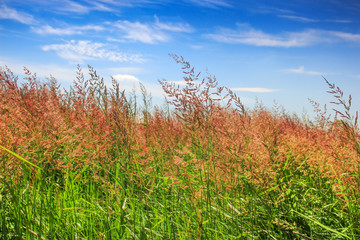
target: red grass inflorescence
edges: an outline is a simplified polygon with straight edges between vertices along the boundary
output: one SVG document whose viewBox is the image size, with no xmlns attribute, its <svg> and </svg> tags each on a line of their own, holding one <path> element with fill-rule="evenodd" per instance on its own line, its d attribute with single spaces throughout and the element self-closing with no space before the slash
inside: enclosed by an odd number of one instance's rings
<svg viewBox="0 0 360 240">
<path fill-rule="evenodd" d="M 89 165 L 95 179 L 100 179 L 104 176 L 92 166 L 99 166 L 110 171 L 116 162 L 120 162 L 122 171 L 130 171 L 129 164 L 136 164 L 143 169 L 143 174 L 152 174 L 156 169 L 177 184 L 183 184 L 192 189 L 196 184 L 196 179 L 207 178 L 216 186 L 231 189 L 236 188 L 243 176 L 266 189 L 271 187 L 278 172 L 279 168 L 308 166 L 300 171 L 304 174 L 310 174 L 306 171 L 318 171 L 328 177 L 349 187 L 359 187 L 356 174 L 359 174 L 359 134 L 356 123 L 352 125 L 347 103 L 341 100 L 338 104 L 345 105 L 345 113 L 337 112 L 345 119 L 332 121 L 319 111 L 319 106 L 315 101 L 311 102 L 319 114 L 318 124 L 309 124 L 283 113 L 272 112 L 259 105 L 252 110 L 245 109 L 240 100 L 230 89 L 218 86 L 216 78 L 210 75 L 200 80 L 200 75 L 182 58 L 172 54 L 175 61 L 183 66 L 184 78 L 186 84 L 183 88 L 165 80 L 159 81 L 175 110 L 169 114 L 157 107 L 151 112 L 143 111 L 143 118 L 139 117 L 136 104 L 120 88 L 119 84 L 113 79 L 112 88 L 108 88 L 93 68 L 89 66 L 90 79 L 85 79 L 82 69 L 78 66 L 77 77 L 69 91 L 62 91 L 56 80 L 52 77 L 45 83 L 40 82 L 36 75 L 25 69 L 26 76 L 22 82 L 6 67 L 0 70 L 0 144 L 14 152 L 30 160 L 50 174 L 60 174 L 70 170 L 74 171 Z M 2 168 L 1 175 L 6 178 L 23 174 L 18 160 L 1 150 Z M 332 94 L 338 94 L 336 99 L 341 99 L 342 91 L 328 83 L 333 90 Z M 136 172 L 131 172 L 139 184 L 146 184 Z M 193 195 L 198 197 L 204 187 L 200 186 Z"/>
</svg>

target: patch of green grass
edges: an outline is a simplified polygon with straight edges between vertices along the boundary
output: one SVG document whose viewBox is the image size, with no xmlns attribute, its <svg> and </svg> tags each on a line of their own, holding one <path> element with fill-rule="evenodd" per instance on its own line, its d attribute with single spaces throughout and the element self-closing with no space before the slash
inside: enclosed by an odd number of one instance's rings
<svg viewBox="0 0 360 240">
<path fill-rule="evenodd" d="M 150 182 L 147 186 L 130 181 L 132 172 L 141 167 L 134 164 L 128 168 L 128 172 L 118 173 L 116 179 L 110 171 L 107 184 L 92 179 L 88 168 L 73 172 L 67 170 L 64 176 L 64 186 L 58 185 L 56 178 L 45 178 L 40 175 L 35 178 L 30 174 L 25 174 L 16 182 L 2 182 L 0 190 L 0 210 L 1 214 L 0 239 L 209 239 L 356 239 L 360 236 L 359 213 L 359 203 L 356 199 L 356 193 L 344 190 L 342 198 L 336 197 L 332 189 L 333 183 L 316 172 L 309 171 L 306 163 L 297 166 L 290 160 L 279 168 L 274 179 L 274 186 L 266 190 L 251 182 L 245 175 L 238 179 L 237 187 L 230 190 L 216 186 L 208 179 L 196 174 L 189 178 L 183 177 L 184 183 L 175 183 L 159 171 L 140 176 L 143 182 Z M 201 194 L 195 194 L 201 188 Z"/>
</svg>

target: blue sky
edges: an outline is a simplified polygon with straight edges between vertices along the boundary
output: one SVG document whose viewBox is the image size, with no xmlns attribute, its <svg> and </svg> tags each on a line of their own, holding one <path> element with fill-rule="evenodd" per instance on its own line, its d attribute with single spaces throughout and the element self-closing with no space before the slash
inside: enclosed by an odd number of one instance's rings
<svg viewBox="0 0 360 240">
<path fill-rule="evenodd" d="M 182 76 L 180 67 L 167 54 L 172 53 L 182 56 L 194 66 L 196 71 L 208 72 L 216 76 L 220 84 L 233 89 L 242 99 L 246 106 L 252 107 L 257 99 L 269 107 L 273 107 L 275 101 L 290 112 L 295 112 L 301 115 L 304 109 L 311 115 L 312 108 L 307 99 L 312 98 L 324 105 L 333 99 L 325 92 L 328 90 L 322 76 L 341 87 L 345 94 L 352 93 L 354 110 L 360 109 L 360 29 L 360 2 L 355 0 L 301 0 L 283 1 L 187 0 L 84 0 L 80 1 L 70 0 L 0 0 L 0 66 L 8 65 L 16 74 L 22 74 L 24 65 L 44 79 L 51 74 L 66 88 L 74 80 L 77 63 L 86 69 L 87 64 L 93 66 L 106 81 L 110 83 L 112 75 L 128 92 L 141 81 L 152 94 L 155 103 L 160 103 L 163 98 L 162 90 L 157 81 L 163 79 L 181 84 Z"/>
</svg>

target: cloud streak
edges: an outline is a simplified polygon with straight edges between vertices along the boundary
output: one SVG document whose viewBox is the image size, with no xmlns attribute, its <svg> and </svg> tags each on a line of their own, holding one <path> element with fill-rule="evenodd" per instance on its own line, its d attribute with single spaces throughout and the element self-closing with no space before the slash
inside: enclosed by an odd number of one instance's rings
<svg viewBox="0 0 360 240">
<path fill-rule="evenodd" d="M 85 33 L 83 32 L 92 31 L 102 31 L 105 29 L 101 26 L 95 25 L 75 26 L 68 27 L 64 28 L 55 28 L 51 26 L 47 25 L 38 28 L 32 27 L 32 31 L 38 34 L 43 35 L 61 35 L 59 36 L 66 35 L 80 35 Z"/>
<path fill-rule="evenodd" d="M 31 27 L 32 31 L 40 35 L 50 35 L 67 36 L 89 34 L 102 31 L 105 36 L 109 36 L 106 40 L 116 42 L 124 42 L 128 41 L 139 42 L 150 44 L 154 44 L 162 42 L 168 42 L 171 40 L 174 33 L 190 33 L 194 31 L 193 27 L 187 23 L 183 22 L 161 22 L 157 16 L 154 16 L 155 22 L 143 22 L 137 21 L 133 22 L 125 20 L 121 20 L 114 22 L 107 22 L 95 25 L 91 24 L 80 26 L 54 27 L 47 24 L 39 27 L 35 26 Z"/>
<path fill-rule="evenodd" d="M 202 7 L 212 8 L 227 7 L 231 7 L 231 4 L 224 0 L 200 0 L 202 1 L 196 0 L 187 0 L 187 2 L 189 2 L 193 4 L 195 4 Z"/>
<path fill-rule="evenodd" d="M 288 19 L 296 21 L 305 22 L 319 22 L 319 20 L 314 19 L 305 17 L 290 15 L 278 15 L 279 17 Z"/>
<path fill-rule="evenodd" d="M 259 30 L 255 29 L 243 24 L 238 24 L 238 29 L 220 28 L 216 33 L 205 35 L 209 38 L 219 42 L 233 44 L 242 44 L 263 47 L 283 47 L 287 48 L 294 47 L 304 47 L 320 43 L 351 42 L 360 43 L 360 34 L 335 31 L 331 31 L 310 29 L 299 32 L 284 32 L 277 34 L 269 34 Z"/>
<path fill-rule="evenodd" d="M 167 42 L 171 40 L 171 36 L 168 32 L 189 33 L 195 31 L 189 24 L 185 23 L 163 23 L 159 21 L 158 17 L 155 16 L 155 23 L 142 23 L 138 21 L 132 22 L 126 20 L 120 21 L 111 24 L 120 31 L 120 32 L 124 34 L 121 39 L 129 41 L 140 42 L 150 44 L 154 44 L 162 42 Z"/>
<path fill-rule="evenodd" d="M 287 19 L 300 22 L 309 23 L 327 22 L 338 23 L 351 23 L 354 21 L 343 19 L 317 19 L 304 17 L 300 16 L 284 14 L 279 14 L 281 15 L 277 15 L 278 17 Z"/>
<path fill-rule="evenodd" d="M 124 33 L 123 39 L 137 42 L 141 42 L 145 43 L 152 44 L 160 42 L 166 42 L 170 40 L 170 36 L 162 31 L 159 31 L 154 28 L 150 25 L 139 22 L 132 22 L 125 20 L 123 21 L 117 21 L 119 22 L 115 23 L 115 27 L 121 32 Z"/>
<path fill-rule="evenodd" d="M 64 44 L 56 44 L 46 45 L 42 47 L 42 50 L 47 51 L 55 51 L 60 57 L 76 63 L 82 62 L 86 60 L 106 60 L 116 62 L 136 62 L 140 63 L 145 61 L 141 55 L 129 54 L 117 51 L 111 50 L 108 45 L 101 43 L 96 43 L 89 41 L 80 41 L 72 40 Z"/>
<path fill-rule="evenodd" d="M 306 46 L 318 40 L 318 36 L 311 30 L 306 31 L 302 32 L 295 32 L 283 33 L 278 35 L 268 34 L 260 30 L 255 29 L 246 27 L 246 29 L 239 25 L 238 30 L 223 28 L 216 32 L 217 33 L 207 35 L 207 37 L 219 42 L 233 44 L 241 44 L 257 46 L 262 47 L 297 47 Z"/>
<path fill-rule="evenodd" d="M 155 20 L 154 28 L 158 28 L 158 29 L 167 31 L 176 32 L 181 32 L 190 33 L 194 31 L 193 27 L 187 23 L 175 22 L 177 23 L 168 22 L 164 23 L 160 22 L 159 18 L 156 15 L 154 16 Z"/>
<path fill-rule="evenodd" d="M 305 70 L 305 67 L 303 66 L 298 67 L 300 68 L 293 68 L 281 70 L 284 72 L 298 74 L 315 75 L 326 75 L 320 72 Z"/>
<path fill-rule="evenodd" d="M 17 10 L 10 8 L 4 5 L 3 4 L 0 8 L 0 19 L 9 19 L 17 21 L 21 23 L 29 25 L 32 24 L 36 23 L 36 21 L 33 16 L 27 13 L 17 11 Z"/>
</svg>

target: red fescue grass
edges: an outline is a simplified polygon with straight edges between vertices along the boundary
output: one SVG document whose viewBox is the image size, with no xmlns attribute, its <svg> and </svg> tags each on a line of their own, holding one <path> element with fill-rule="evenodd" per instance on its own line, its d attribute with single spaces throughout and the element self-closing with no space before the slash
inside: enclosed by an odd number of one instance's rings
<svg viewBox="0 0 360 240">
<path fill-rule="evenodd" d="M 121 171 L 132 171 L 134 181 L 140 185 L 151 186 L 151 182 L 144 182 L 141 175 L 129 166 L 135 164 L 141 167 L 142 174 L 151 174 L 157 170 L 176 184 L 180 184 L 194 191 L 194 196 L 200 196 L 204 186 L 195 187 L 197 179 L 207 178 L 218 190 L 239 189 L 240 179 L 245 176 L 252 182 L 257 184 L 265 190 L 274 187 L 277 183 L 273 181 L 279 169 L 287 166 L 288 162 L 297 167 L 308 166 L 308 168 L 301 168 L 302 174 L 307 174 L 306 169 L 318 172 L 333 181 L 334 185 L 343 188 L 355 189 L 359 187 L 359 133 L 356 124 L 351 124 L 351 118 L 348 114 L 349 109 L 345 108 L 344 120 L 331 121 L 320 116 L 321 122 L 316 124 L 307 123 L 283 113 L 272 112 L 259 105 L 251 110 L 245 108 L 238 97 L 228 88 L 218 86 L 217 81 L 212 75 L 200 80 L 197 72 L 182 58 L 172 55 L 175 61 L 181 65 L 185 76 L 186 86 L 182 88 L 164 80 L 160 83 L 175 109 L 171 114 L 157 107 L 151 112 L 143 109 L 143 118 L 138 118 L 141 114 L 133 99 L 120 90 L 119 84 L 113 79 L 113 86 L 109 89 L 93 68 L 89 67 L 90 79 L 86 79 L 78 66 L 77 77 L 69 91 L 61 91 L 60 86 L 53 77 L 45 83 L 38 80 L 36 75 L 25 69 L 26 78 L 20 84 L 9 68 L 3 68 L 0 73 L 0 140 L 1 145 L 26 158 L 42 168 L 46 176 L 61 175 L 68 171 L 75 171 L 88 166 L 93 178 L 105 183 L 107 179 L 107 175 L 92 166 L 100 166 L 107 171 L 113 171 L 115 164 L 120 164 Z M 3 179 L 15 179 L 23 173 L 20 161 L 1 150 L 0 156 L 3 160 L 1 174 Z M 342 93 L 333 86 L 327 83 L 336 90 L 332 94 L 340 94 L 336 99 L 341 99 Z"/>
</svg>

